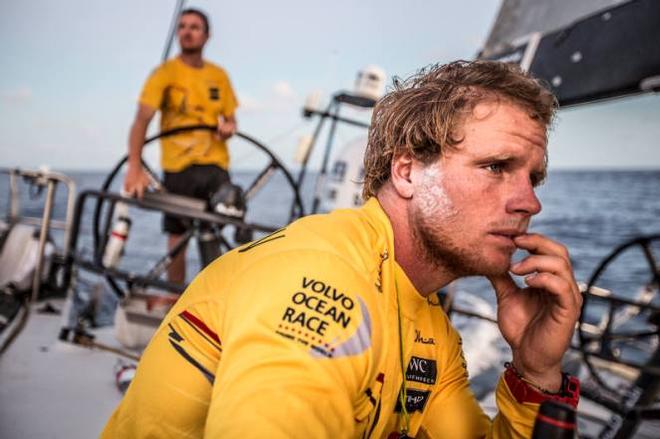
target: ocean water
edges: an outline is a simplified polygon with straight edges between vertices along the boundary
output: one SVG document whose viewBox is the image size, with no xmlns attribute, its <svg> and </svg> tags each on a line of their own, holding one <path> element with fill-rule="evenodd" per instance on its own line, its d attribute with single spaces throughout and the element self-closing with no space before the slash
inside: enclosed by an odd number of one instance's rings
<svg viewBox="0 0 660 439">
<path fill-rule="evenodd" d="M 551 172 L 545 184 L 538 189 L 537 194 L 543 205 L 543 211 L 533 219 L 530 230 L 544 234 L 566 245 L 570 252 L 577 279 L 586 281 L 601 260 L 616 246 L 638 235 L 660 234 L 660 170 L 654 171 L 557 171 Z M 287 223 L 293 193 L 281 174 L 277 173 L 249 204 L 248 220 L 278 227 Z M 126 255 L 136 252 L 137 260 L 149 260 L 150 256 L 159 254 L 163 250 L 160 215 L 156 213 L 140 213 L 134 220 Z M 98 189 L 106 177 L 106 172 L 75 172 L 64 172 L 76 182 L 77 192 L 87 189 Z M 40 216 L 45 190 L 39 195 L 25 186 L 24 195 L 21 205 L 23 214 Z M 0 218 L 4 216 L 8 206 L 8 180 L 0 173 Z M 625 264 L 625 272 L 645 272 L 649 265 L 643 260 L 634 261 L 630 255 Z M 53 218 L 64 219 L 64 187 L 58 186 L 56 203 Z M 301 192 L 307 211 L 311 203 L 314 173 L 306 181 Z M 233 180 L 243 186 L 254 178 L 255 174 L 243 171 L 232 173 Z M 82 224 L 83 234 L 88 234 L 91 224 L 91 209 L 85 209 Z M 617 265 L 616 277 L 626 278 Z M 118 189 L 121 176 L 116 179 L 113 189 Z M 621 285 L 625 285 L 625 279 L 621 279 Z"/>
</svg>

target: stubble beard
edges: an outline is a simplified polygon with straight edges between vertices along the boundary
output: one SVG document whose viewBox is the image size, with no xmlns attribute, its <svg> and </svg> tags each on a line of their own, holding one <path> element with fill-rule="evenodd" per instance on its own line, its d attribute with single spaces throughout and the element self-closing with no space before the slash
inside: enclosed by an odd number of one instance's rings
<svg viewBox="0 0 660 439">
<path fill-rule="evenodd" d="M 201 55 L 203 47 L 181 47 L 181 52 L 186 55 Z"/>
<path fill-rule="evenodd" d="M 412 215 L 411 221 L 412 231 L 412 236 L 423 259 L 433 267 L 433 269 L 441 271 L 453 278 L 457 278 L 477 274 L 479 263 L 477 256 L 467 249 L 460 247 L 453 242 L 452 235 L 446 232 L 442 227 L 437 224 L 438 219 L 433 219 L 434 224 L 432 224 L 428 217 L 417 210 Z"/>
</svg>

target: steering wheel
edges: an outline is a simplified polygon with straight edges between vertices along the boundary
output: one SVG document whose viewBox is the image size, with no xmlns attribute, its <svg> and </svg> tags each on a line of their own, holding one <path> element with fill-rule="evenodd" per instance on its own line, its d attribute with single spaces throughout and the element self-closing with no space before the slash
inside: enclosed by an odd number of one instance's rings
<svg viewBox="0 0 660 439">
<path fill-rule="evenodd" d="M 623 349 L 629 348 L 631 343 L 643 342 L 657 350 L 659 346 L 660 336 L 660 307 L 657 302 L 660 285 L 660 266 L 654 254 L 653 243 L 660 243 L 660 235 L 649 235 L 633 239 L 617 247 L 605 258 L 594 272 L 587 285 L 578 327 L 579 342 L 584 361 L 595 382 L 603 389 L 620 397 L 625 396 L 621 389 L 617 389 L 611 384 L 612 380 L 605 377 L 594 362 L 594 358 L 621 364 L 641 372 L 658 374 L 658 364 L 650 364 L 650 359 L 657 355 L 650 353 L 647 363 L 622 358 Z M 625 262 L 633 249 L 640 249 L 649 266 L 649 275 L 639 291 L 637 299 L 613 295 L 597 286 L 601 283 L 604 287 L 608 280 L 607 269 L 617 260 Z M 588 322 L 589 310 L 602 312 L 601 320 L 596 324 Z M 604 303 L 606 312 L 601 311 Z M 626 326 L 633 327 L 628 329 L 622 329 Z"/>
<path fill-rule="evenodd" d="M 260 170 L 255 178 L 248 184 L 244 194 L 247 210 L 249 211 L 249 202 L 264 186 L 273 174 L 278 170 L 282 172 L 293 195 L 293 200 L 288 221 L 289 222 L 304 215 L 304 209 L 298 186 L 284 164 L 264 145 L 253 137 L 237 131 L 233 136 L 242 139 L 265 154 L 268 160 L 267 165 Z M 106 239 L 102 239 L 101 226 L 101 217 L 103 200 L 98 198 L 94 209 L 93 222 L 93 241 L 96 263 L 100 264 L 102 247 Z M 144 145 L 150 144 L 158 139 L 192 131 L 216 131 L 218 127 L 207 125 L 190 125 L 167 130 L 146 139 Z M 128 155 L 124 155 L 119 161 L 105 179 L 101 187 L 101 191 L 107 191 L 111 186 L 119 172 L 128 160 Z M 145 161 L 141 159 L 143 167 L 158 184 L 162 185 L 161 180 Z M 106 274 L 106 278 L 115 291 L 121 296 L 125 294 L 112 278 Z M 249 224 L 244 223 L 243 229 L 249 229 Z M 278 225 L 274 229 L 282 226 Z"/>
</svg>

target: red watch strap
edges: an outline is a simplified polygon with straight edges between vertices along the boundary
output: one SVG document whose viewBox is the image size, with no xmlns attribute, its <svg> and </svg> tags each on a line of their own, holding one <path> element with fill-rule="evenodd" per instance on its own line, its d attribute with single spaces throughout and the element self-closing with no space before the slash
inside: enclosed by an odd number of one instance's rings
<svg viewBox="0 0 660 439">
<path fill-rule="evenodd" d="M 539 404 L 547 400 L 553 400 L 564 403 L 576 408 L 579 400 L 579 396 L 580 384 L 577 378 L 566 374 L 562 374 L 562 388 L 560 392 L 556 394 L 550 393 L 542 393 L 521 379 L 512 368 L 507 368 L 504 374 L 504 379 L 509 389 L 519 404 L 526 402 Z"/>
</svg>

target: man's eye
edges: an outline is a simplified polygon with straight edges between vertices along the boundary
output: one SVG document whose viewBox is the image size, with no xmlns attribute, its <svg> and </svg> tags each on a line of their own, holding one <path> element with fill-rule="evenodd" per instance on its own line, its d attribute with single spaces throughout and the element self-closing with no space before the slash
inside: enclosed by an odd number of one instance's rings
<svg viewBox="0 0 660 439">
<path fill-rule="evenodd" d="M 545 181 L 544 175 L 542 174 L 533 174 L 530 178 L 531 183 L 534 188 L 538 187 L 542 185 Z"/>
<path fill-rule="evenodd" d="M 504 169 L 504 165 L 501 163 L 493 163 L 486 166 L 486 169 L 493 173 L 498 174 L 502 173 Z"/>
</svg>

